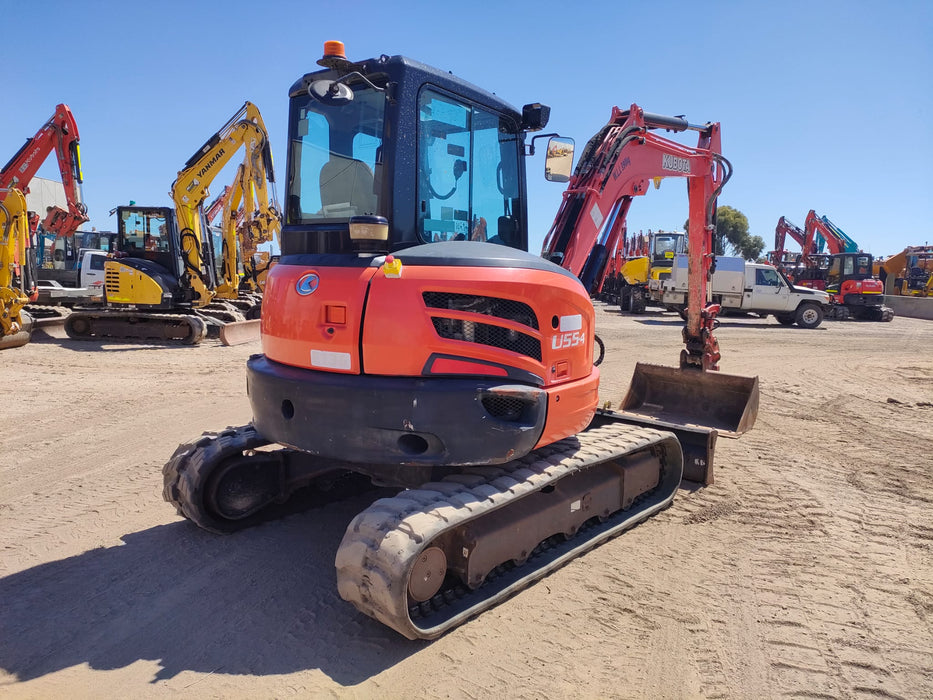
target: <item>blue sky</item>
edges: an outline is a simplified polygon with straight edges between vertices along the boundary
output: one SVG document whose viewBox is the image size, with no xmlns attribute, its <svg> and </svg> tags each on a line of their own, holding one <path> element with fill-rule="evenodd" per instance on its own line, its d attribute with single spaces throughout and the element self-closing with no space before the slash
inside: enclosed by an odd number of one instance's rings
<svg viewBox="0 0 933 700">
<path fill-rule="evenodd" d="M 776 222 L 783 215 L 801 226 L 810 208 L 828 217 L 866 250 L 881 256 L 933 240 L 933 8 L 930 0 L 739 2 L 496 2 L 291 2 L 120 2 L 89 0 L 85 2 L 0 0 L 6 61 L 3 107 L 0 111 L 0 162 L 5 163 L 62 101 L 72 108 L 80 129 L 86 198 L 93 225 L 102 231 L 116 228 L 109 210 L 121 203 L 169 205 L 169 187 L 182 163 L 248 99 L 259 107 L 269 130 L 283 197 L 288 86 L 304 73 L 315 69 L 325 39 L 343 40 L 351 60 L 399 53 L 450 71 L 518 105 L 538 101 L 552 106 L 549 129 L 574 138 L 579 150 L 607 120 L 613 105 L 639 104 L 646 111 L 722 123 L 723 153 L 733 164 L 735 173 L 719 200 L 747 215 L 751 230 L 772 247 Z M 632 204 L 628 230 L 681 229 L 688 212 L 684 180 L 670 179 Z M 530 249 L 537 252 L 559 206 L 563 186 L 544 181 L 542 155 L 529 159 Z M 39 175 L 58 179 L 53 158 Z M 233 176 L 215 179 L 213 195 Z"/>
</svg>

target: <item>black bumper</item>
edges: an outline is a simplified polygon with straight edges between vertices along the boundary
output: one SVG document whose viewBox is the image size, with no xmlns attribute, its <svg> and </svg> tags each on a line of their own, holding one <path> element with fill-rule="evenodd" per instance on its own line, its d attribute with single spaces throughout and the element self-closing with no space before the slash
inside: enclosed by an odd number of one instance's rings
<svg viewBox="0 0 933 700">
<path fill-rule="evenodd" d="M 879 294 L 848 294 L 843 301 L 844 305 L 852 307 L 864 307 L 868 308 L 875 307 L 882 307 L 885 295 Z"/>
<path fill-rule="evenodd" d="M 532 450 L 544 430 L 547 408 L 547 394 L 540 388 L 482 378 L 468 379 L 460 377 L 437 378 L 385 377 L 342 374 L 301 369 L 271 361 L 263 355 L 253 355 L 247 363 L 248 391 L 255 427 L 266 439 L 323 457 L 359 463 L 429 465 L 499 464 L 522 456 Z"/>
</svg>

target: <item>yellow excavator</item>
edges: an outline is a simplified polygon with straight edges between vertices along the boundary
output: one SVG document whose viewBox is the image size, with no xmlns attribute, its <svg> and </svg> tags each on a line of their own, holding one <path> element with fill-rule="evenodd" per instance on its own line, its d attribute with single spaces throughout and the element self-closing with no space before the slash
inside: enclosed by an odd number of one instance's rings
<svg viewBox="0 0 933 700">
<path fill-rule="evenodd" d="M 250 309 L 238 308 L 217 291 L 226 289 L 215 271 L 213 245 L 204 210 L 209 185 L 240 148 L 246 149 L 246 161 L 261 160 L 271 166 L 271 151 L 267 132 L 258 108 L 249 101 L 185 163 L 170 191 L 175 207 L 120 206 L 116 208 L 118 233 L 115 255 L 105 263 L 105 302 L 102 306 L 78 308 L 66 319 L 65 330 L 72 339 L 115 338 L 133 340 L 166 340 L 196 345 L 208 335 L 220 337 L 226 345 L 244 342 L 258 337 L 258 327 L 245 321 Z M 227 285 L 234 284 L 237 269 L 234 257 Z"/>
<path fill-rule="evenodd" d="M 35 259 L 28 245 L 29 235 L 26 198 L 17 188 L 2 188 L 0 192 L 0 349 L 18 347 L 27 344 L 31 338 L 32 318 L 23 308 L 30 302 L 31 292 L 35 284 Z"/>
<path fill-rule="evenodd" d="M 223 299 L 245 301 L 253 305 L 248 316 L 258 318 L 258 308 L 266 276 L 273 262 L 269 251 L 259 251 L 259 246 L 277 239 L 281 226 L 281 215 L 274 191 L 274 172 L 269 149 L 249 149 L 235 176 L 224 203 L 222 221 L 222 247 L 220 271 L 221 281 L 217 288 L 217 296 Z M 273 187 L 270 199 L 270 183 Z"/>
</svg>

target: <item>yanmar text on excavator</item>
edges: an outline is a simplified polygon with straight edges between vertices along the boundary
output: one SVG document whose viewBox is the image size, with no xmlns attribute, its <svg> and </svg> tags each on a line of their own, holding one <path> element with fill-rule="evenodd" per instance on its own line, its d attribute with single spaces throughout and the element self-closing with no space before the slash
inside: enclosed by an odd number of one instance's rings
<svg viewBox="0 0 933 700">
<path fill-rule="evenodd" d="M 725 181 L 716 123 L 695 127 L 678 118 L 619 112 L 625 138 L 613 152 L 591 142 L 585 168 L 611 170 L 626 157 L 648 173 L 617 197 L 640 195 L 653 175 L 687 177 L 690 202 L 691 295 L 681 369 L 640 365 L 622 412 L 597 409 L 599 370 L 594 364 L 595 312 L 587 291 L 572 270 L 527 252 L 526 135 L 544 128 L 550 109 L 538 103 L 519 109 L 453 75 L 400 56 L 349 62 L 339 42 L 327 42 L 321 70 L 302 76 L 290 89 L 287 199 L 280 262 L 268 274 L 262 312 L 262 351 L 247 364 L 248 392 L 254 418 L 250 425 L 208 434 L 179 448 L 164 468 L 164 495 L 187 519 L 219 534 L 255 524 L 300 487 L 328 488 L 344 475 L 363 475 L 376 484 L 402 489 L 393 497 L 378 500 L 352 520 L 336 555 L 338 592 L 360 610 L 410 638 L 435 638 L 586 551 L 670 505 L 685 470 L 696 480 L 709 480 L 716 435 L 738 435 L 751 427 L 757 414 L 758 380 L 712 372 L 720 355 L 712 334 L 716 309 L 704 303 L 717 195 Z M 547 172 L 567 182 L 573 151 L 565 138 L 549 149 Z M 651 129 L 697 130 L 701 141 L 696 150 L 664 145 Z M 663 154 L 686 158 L 675 174 L 662 171 Z M 560 218 L 563 241 L 573 233 L 566 211 Z"/>
</svg>

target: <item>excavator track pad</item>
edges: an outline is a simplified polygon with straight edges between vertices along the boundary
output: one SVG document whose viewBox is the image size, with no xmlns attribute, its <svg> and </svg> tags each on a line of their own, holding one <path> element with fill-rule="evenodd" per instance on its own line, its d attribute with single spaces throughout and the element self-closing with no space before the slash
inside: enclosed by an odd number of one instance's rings
<svg viewBox="0 0 933 700">
<path fill-rule="evenodd" d="M 501 467 L 472 468 L 376 502 L 352 520 L 336 555 L 338 592 L 361 611 L 411 639 L 433 639 L 498 603 L 581 554 L 669 506 L 683 474 L 683 457 L 679 442 L 671 433 L 613 423 L 593 428 L 540 449 Z"/>
</svg>

